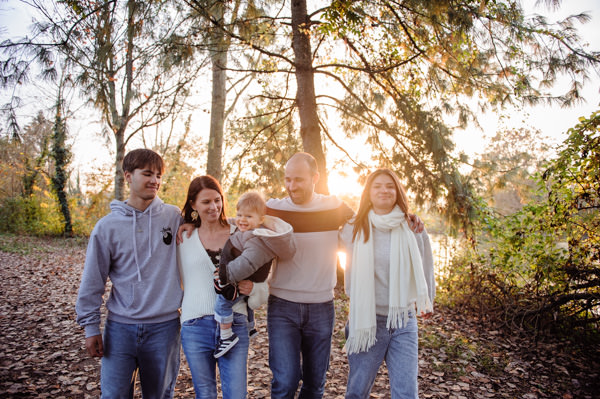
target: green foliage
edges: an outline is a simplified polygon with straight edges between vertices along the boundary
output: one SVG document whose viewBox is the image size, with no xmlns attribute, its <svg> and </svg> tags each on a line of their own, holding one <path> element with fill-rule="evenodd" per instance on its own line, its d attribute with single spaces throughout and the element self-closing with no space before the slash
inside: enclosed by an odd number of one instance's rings
<svg viewBox="0 0 600 399">
<path fill-rule="evenodd" d="M 523 128 L 517 129 L 513 128 L 509 129 L 503 129 L 499 130 L 491 140 L 483 154 L 475 160 L 469 178 L 474 188 L 487 202 L 491 206 L 501 214 L 506 215 L 521 209 L 523 204 L 535 199 L 537 186 L 536 182 L 530 177 L 536 172 L 542 169 L 550 157 L 550 147 L 551 139 L 542 135 L 540 131 L 536 129 Z"/>
<path fill-rule="evenodd" d="M 61 234 L 63 219 L 58 209 L 56 198 L 51 192 L 52 179 L 54 178 L 54 164 L 49 145 L 53 135 L 52 123 L 46 119 L 40 112 L 23 130 L 20 141 L 4 138 L 0 139 L 2 147 L 0 154 L 0 183 L 2 187 L 0 194 L 0 231 L 36 235 L 48 235 Z"/>
<path fill-rule="evenodd" d="M 36 186 L 46 190 L 49 186 L 46 177 L 50 174 L 51 164 L 48 156 L 49 150 L 49 142 L 52 135 L 52 125 L 40 111 L 25 127 L 21 133 L 19 141 L 6 137 L 0 137 L 0 198 L 20 196 L 29 197 L 33 194 Z"/>
<path fill-rule="evenodd" d="M 160 198 L 166 203 L 175 205 L 182 208 L 184 205 L 187 194 L 187 190 L 190 182 L 194 177 L 194 169 L 185 162 L 186 154 L 190 154 L 196 148 L 193 141 L 187 142 L 187 133 L 178 143 L 172 151 L 167 151 L 163 157 L 165 161 L 166 169 L 165 174 L 162 179 L 161 190 L 159 194 Z M 198 152 L 195 152 L 195 156 L 199 156 Z"/>
<path fill-rule="evenodd" d="M 295 128 L 290 107 L 286 113 L 282 112 L 280 103 L 272 101 L 266 101 L 256 106 L 252 111 L 255 116 L 247 119 L 241 119 L 231 123 L 227 140 L 227 151 L 233 160 L 226 166 L 224 175 L 226 179 L 223 184 L 236 199 L 239 194 L 252 189 L 261 191 L 266 198 L 274 197 L 279 198 L 285 196 L 283 180 L 284 176 L 284 164 L 295 152 L 302 151 Z M 278 109 L 280 114 L 273 112 L 274 109 Z"/>
<path fill-rule="evenodd" d="M 600 322 L 600 111 L 587 118 L 581 118 L 578 125 L 569 130 L 570 136 L 563 144 L 556 160 L 552 161 L 544 173 L 536 176 L 539 187 L 537 200 L 532 200 L 516 213 L 506 216 L 497 215 L 482 199 L 477 205 L 476 243 L 455 258 L 451 271 L 444 279 L 442 286 L 456 304 L 502 318 L 510 325 L 524 326 L 538 330 L 557 328 L 579 328 L 585 331 L 597 331 Z"/>
<path fill-rule="evenodd" d="M 19 85 L 26 82 L 33 72 L 32 65 L 40 66 L 44 77 L 54 81 L 59 75 L 59 65 L 67 71 L 66 78 L 78 91 L 88 105 L 93 106 L 100 115 L 104 130 L 115 140 L 115 198 L 123 199 L 125 185 L 122 171 L 119 167 L 130 139 L 148 127 L 159 125 L 168 119 L 177 115 L 184 107 L 194 81 L 203 65 L 194 59 L 195 49 L 186 39 L 193 36 L 173 2 L 144 2 L 129 0 L 122 2 L 61 1 L 57 3 L 41 3 L 29 4 L 40 18 L 32 24 L 33 35 L 19 40 L 7 40 L 3 47 L 4 58 L 0 60 L 0 87 L 18 92 Z M 8 111 L 18 107 L 14 98 Z M 60 200 L 64 210 L 66 201 Z"/>
<path fill-rule="evenodd" d="M 473 216 L 470 199 L 471 189 L 458 172 L 452 157 L 453 146 L 450 127 L 446 122 L 451 115 L 463 127 L 477 119 L 478 111 L 521 102 L 532 103 L 550 101 L 568 105 L 576 103 L 580 98 L 579 90 L 586 79 L 589 67 L 599 62 L 597 55 L 583 50 L 572 23 L 574 19 L 584 22 L 590 18 L 584 14 L 552 25 L 542 18 L 528 18 L 517 1 L 488 2 L 474 1 L 433 1 L 409 0 L 401 2 L 381 0 L 348 1 L 336 0 L 324 9 L 317 32 L 335 41 L 342 40 L 348 53 L 336 60 L 325 55 L 323 64 L 314 69 L 328 76 L 335 75 L 344 90 L 344 96 L 328 97 L 343 118 L 344 131 L 350 134 L 368 134 L 368 142 L 375 150 L 373 160 L 376 166 L 386 166 L 398 171 L 417 196 L 417 202 L 433 201 L 438 209 L 453 222 L 468 227 L 464 220 Z M 567 72 L 573 80 L 572 88 L 563 95 L 554 97 L 545 93 L 559 75 Z"/>
<path fill-rule="evenodd" d="M 41 236 L 48 235 L 58 235 L 62 233 L 63 229 L 63 224 L 61 215 L 56 207 L 54 198 L 47 193 L 45 193 L 39 196 L 35 195 L 28 198 L 18 197 L 8 197 L 0 200 L 0 231 L 9 233 L 37 235 Z"/>
<path fill-rule="evenodd" d="M 73 230 L 75 235 L 82 235 L 89 236 L 98 220 L 110 212 L 109 204 L 114 198 L 113 192 L 109 189 L 113 180 L 111 178 L 106 185 L 106 190 L 97 192 L 88 192 L 85 200 L 81 198 L 71 198 L 70 203 L 70 209 L 72 210 Z"/>
</svg>

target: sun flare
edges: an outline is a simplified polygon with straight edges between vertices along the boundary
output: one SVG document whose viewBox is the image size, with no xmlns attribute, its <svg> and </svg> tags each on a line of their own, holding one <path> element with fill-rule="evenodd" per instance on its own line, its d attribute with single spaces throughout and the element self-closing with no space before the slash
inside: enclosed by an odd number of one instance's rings
<svg viewBox="0 0 600 399">
<path fill-rule="evenodd" d="M 363 188 L 358 182 L 358 177 L 353 171 L 349 174 L 342 172 L 332 171 L 328 176 L 328 186 L 331 194 L 339 196 L 349 196 L 360 197 Z"/>
<path fill-rule="evenodd" d="M 346 265 L 347 257 L 345 252 L 343 251 L 338 251 L 337 254 L 339 265 L 344 271 L 346 267 Z"/>
</svg>

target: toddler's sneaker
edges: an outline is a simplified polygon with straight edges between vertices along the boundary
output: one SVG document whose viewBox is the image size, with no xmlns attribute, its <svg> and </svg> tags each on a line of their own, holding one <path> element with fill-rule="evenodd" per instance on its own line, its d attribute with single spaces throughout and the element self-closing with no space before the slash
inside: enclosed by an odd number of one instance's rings
<svg viewBox="0 0 600 399">
<path fill-rule="evenodd" d="M 216 348 L 214 355 L 215 358 L 218 358 L 224 355 L 232 348 L 236 345 L 239 340 L 238 336 L 234 333 L 233 333 L 231 337 L 225 339 L 219 338 L 219 341 Z"/>
<path fill-rule="evenodd" d="M 252 328 L 249 332 L 249 338 L 251 339 L 257 337 L 259 333 L 256 329 Z"/>
</svg>

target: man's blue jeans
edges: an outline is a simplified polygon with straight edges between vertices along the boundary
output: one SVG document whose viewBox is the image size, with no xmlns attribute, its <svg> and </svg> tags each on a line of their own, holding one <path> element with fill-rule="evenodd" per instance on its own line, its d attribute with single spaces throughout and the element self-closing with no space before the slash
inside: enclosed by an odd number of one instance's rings
<svg viewBox="0 0 600 399">
<path fill-rule="evenodd" d="M 214 352 L 219 336 L 219 327 L 212 315 L 183 322 L 181 330 L 182 345 L 191 372 L 196 398 L 211 399 L 217 399 L 216 367 L 218 363 L 223 395 L 223 399 L 237 399 L 246 397 L 247 381 L 247 361 L 249 342 L 247 326 L 247 319 L 245 315 L 234 313 L 233 330 L 239 337 L 239 342 L 225 355 L 217 359 L 214 358 Z"/>
<path fill-rule="evenodd" d="M 333 301 L 307 304 L 287 301 L 271 295 L 269 298 L 267 322 L 269 342 L 269 364 L 273 374 L 271 394 L 271 399 L 294 398 L 299 382 L 302 378 L 302 385 L 298 399 L 321 398 L 324 392 L 326 373 L 328 369 L 335 313 Z"/>
<path fill-rule="evenodd" d="M 395 329 L 386 329 L 387 316 L 377 315 L 377 328 L 375 345 L 365 352 L 354 353 L 348 356 L 349 372 L 346 395 L 346 399 L 368 399 L 381 364 L 385 360 L 389 375 L 392 399 L 418 399 L 418 328 L 415 316 L 411 315 L 409 320 L 403 328 Z"/>
<path fill-rule="evenodd" d="M 161 323 L 137 324 L 126 324 L 108 320 L 105 325 L 103 342 L 104 354 L 101 363 L 101 384 L 102 398 L 133 398 L 136 375 L 139 371 L 143 399 L 154 399 L 173 398 L 175 385 L 180 363 L 180 327 L 179 318 Z"/>
</svg>

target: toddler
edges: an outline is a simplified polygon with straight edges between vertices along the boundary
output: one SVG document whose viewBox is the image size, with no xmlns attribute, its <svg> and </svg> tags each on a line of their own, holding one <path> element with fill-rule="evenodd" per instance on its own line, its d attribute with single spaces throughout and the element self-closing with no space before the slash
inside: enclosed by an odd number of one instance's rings
<svg viewBox="0 0 600 399">
<path fill-rule="evenodd" d="M 266 208 L 265 201 L 259 193 L 251 191 L 245 193 L 240 197 L 236 206 L 237 212 L 235 223 L 236 231 L 232 234 L 222 250 L 219 268 L 219 275 L 215 283 L 215 288 L 218 293 L 215 308 L 215 319 L 220 325 L 220 336 L 214 355 L 216 359 L 226 354 L 239 340 L 236 334 L 232 332 L 233 313 L 232 306 L 238 301 L 248 297 L 244 295 L 238 295 L 236 283 L 246 279 L 255 282 L 263 282 L 267 278 L 274 258 L 289 259 L 294 255 L 296 249 L 292 226 L 276 217 L 266 215 Z M 248 320 L 251 327 L 250 336 L 255 336 L 253 310 L 248 306 Z"/>
</svg>

